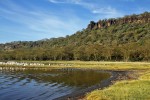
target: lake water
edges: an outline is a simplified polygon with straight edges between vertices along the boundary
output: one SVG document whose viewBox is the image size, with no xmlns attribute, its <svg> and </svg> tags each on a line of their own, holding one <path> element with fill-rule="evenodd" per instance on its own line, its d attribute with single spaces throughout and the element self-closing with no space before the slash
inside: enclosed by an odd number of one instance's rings
<svg viewBox="0 0 150 100">
<path fill-rule="evenodd" d="M 106 79 L 110 77 L 111 76 L 107 73 L 103 73 L 99 71 L 87 71 L 77 70 L 73 71 L 63 70 L 48 70 L 50 71 L 42 70 L 33 70 L 17 71 L 1 70 L 0 73 L 0 100 L 50 100 L 78 91 L 94 85 L 100 83 L 101 81 Z"/>
</svg>

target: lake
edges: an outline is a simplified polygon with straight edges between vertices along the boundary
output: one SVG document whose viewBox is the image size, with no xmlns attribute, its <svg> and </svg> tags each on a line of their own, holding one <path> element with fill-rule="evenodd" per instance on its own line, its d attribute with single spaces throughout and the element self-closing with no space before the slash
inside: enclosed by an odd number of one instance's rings
<svg viewBox="0 0 150 100">
<path fill-rule="evenodd" d="M 85 70 L 87 71 L 79 70 L 23 70 L 14 71 L 8 70 L 0 70 L 0 100 L 50 100 L 55 99 L 62 96 L 73 93 L 100 83 L 101 81 L 109 78 L 110 76 L 110 74 L 99 71 Z"/>
</svg>

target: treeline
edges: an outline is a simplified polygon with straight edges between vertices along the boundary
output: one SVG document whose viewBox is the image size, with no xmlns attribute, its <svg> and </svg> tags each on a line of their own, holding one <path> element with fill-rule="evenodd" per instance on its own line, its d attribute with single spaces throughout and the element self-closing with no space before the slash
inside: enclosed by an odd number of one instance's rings
<svg viewBox="0 0 150 100">
<path fill-rule="evenodd" d="M 37 41 L 18 41 L 2 44 L 0 44 L 0 50 L 5 50 L 24 49 L 38 48 L 59 47 L 63 47 L 69 45 L 74 45 L 72 46 L 78 47 L 84 45 L 98 44 L 99 45 L 111 45 L 124 44 L 132 42 L 141 43 L 139 44 L 144 44 L 144 42 L 150 39 L 150 14 L 149 12 L 145 12 L 145 13 L 137 15 L 126 16 L 122 18 L 120 18 L 114 19 L 112 22 L 112 19 L 102 20 L 99 21 L 95 24 L 93 25 L 99 25 L 99 28 L 93 28 L 96 27 L 90 24 L 89 24 L 87 28 L 80 31 L 78 31 L 74 34 L 69 36 L 57 38 L 45 39 Z M 92 30 L 89 29 L 89 26 L 91 26 Z M 107 25 L 107 27 L 104 26 Z"/>
<path fill-rule="evenodd" d="M 61 47 L 57 47 L 46 49 L 42 48 L 26 49 L 21 49 L 13 51 L 1 51 L 0 56 L 0 60 L 35 60 L 33 61 L 40 60 L 74 60 L 93 61 L 150 61 L 150 48 L 149 50 L 150 45 L 149 43 L 142 45 L 140 45 L 136 43 L 128 43 L 128 44 L 117 46 L 111 46 L 93 45 L 87 45 L 76 48 L 70 45 L 70 46 Z"/>
<path fill-rule="evenodd" d="M 47 39 L 38 41 L 20 41 L 3 44 L 0 44 L 0 60 L 74 60 L 95 61 L 104 61 L 102 60 L 109 61 L 150 61 L 150 26 L 150 15 L 149 11 L 139 15 L 135 15 L 127 16 L 122 18 L 114 19 L 102 20 L 98 22 L 93 24 L 89 24 L 87 29 L 84 29 L 80 31 L 78 31 L 74 34 L 73 35 L 64 37 Z"/>
</svg>

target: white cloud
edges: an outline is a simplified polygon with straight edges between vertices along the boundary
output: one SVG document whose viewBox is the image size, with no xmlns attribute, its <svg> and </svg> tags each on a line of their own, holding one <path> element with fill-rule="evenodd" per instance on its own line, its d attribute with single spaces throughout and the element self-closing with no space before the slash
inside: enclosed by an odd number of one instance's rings
<svg viewBox="0 0 150 100">
<path fill-rule="evenodd" d="M 101 13 L 108 14 L 116 14 L 117 12 L 117 10 L 111 7 L 104 7 L 106 8 L 101 8 L 93 9 L 93 11 L 92 12 L 96 14 L 99 13 L 100 13 L 103 14 Z"/>
<path fill-rule="evenodd" d="M 121 0 L 127 2 L 133 2 L 137 0 L 135 0 Z"/>
<path fill-rule="evenodd" d="M 49 2 L 54 3 L 72 3 L 76 4 L 81 2 L 83 0 L 48 0 Z"/>
<path fill-rule="evenodd" d="M 48 0 L 52 3 L 66 3 L 66 1 L 64 2 L 57 0 Z"/>
<path fill-rule="evenodd" d="M 13 30 L 20 32 L 21 35 L 22 34 L 28 34 L 33 33 L 37 35 L 38 33 L 39 35 L 37 36 L 41 36 L 41 38 L 44 38 L 44 36 L 47 36 L 47 38 L 51 37 L 55 37 L 64 36 L 68 34 L 71 34 L 75 32 L 83 27 L 81 23 L 83 22 L 80 18 L 74 15 L 67 12 L 63 14 L 53 13 L 55 12 L 44 10 L 46 11 L 40 11 L 40 10 L 36 8 L 36 10 L 31 10 L 29 11 L 23 8 L 17 9 L 18 5 L 16 7 L 15 4 L 11 4 L 11 7 L 9 4 L 9 9 L 5 9 L 0 7 L 0 16 L 4 19 L 6 19 L 12 22 L 19 24 L 20 26 L 17 27 L 25 27 L 23 28 L 29 31 L 22 32 L 20 31 L 24 31 L 23 30 L 19 30 L 14 28 L 14 29 L 11 28 L 12 31 L 15 31 Z M 9 28 L 9 26 L 5 26 L 3 27 Z"/>
<path fill-rule="evenodd" d="M 124 14 L 116 10 L 116 9 L 109 6 L 108 7 L 102 8 L 97 8 L 92 10 L 92 13 L 97 14 L 98 14 L 97 19 L 99 19 L 102 18 L 100 19 L 111 18 L 122 17 Z"/>
<path fill-rule="evenodd" d="M 115 17 L 119 17 L 123 15 L 123 14 L 116 9 L 108 5 L 109 6 L 103 6 L 99 7 L 101 6 L 97 4 L 92 2 L 88 2 L 84 0 L 48 0 L 52 3 L 63 3 L 72 4 L 79 5 L 87 9 L 92 13 L 94 14 L 98 14 L 102 16 L 102 13 L 106 18 Z M 130 0 L 132 1 L 134 0 Z"/>
<path fill-rule="evenodd" d="M 104 19 L 103 18 L 117 17 L 121 15 L 121 13 L 117 11 L 118 10 L 110 6 L 101 7 L 94 3 L 86 2 L 84 1 L 86 0 L 48 0 L 49 2 L 57 4 L 57 3 L 61 4 L 65 4 L 64 3 L 77 5 L 89 10 L 92 13 L 96 15 L 93 15 L 93 19 L 90 19 L 86 20 L 86 18 L 80 18 L 79 15 L 69 10 L 65 11 L 67 9 L 62 9 L 62 11 L 59 11 L 64 13 L 62 14 L 58 12 L 55 12 L 50 9 L 46 9 L 39 7 L 31 5 L 26 5 L 26 7 L 24 7 L 10 0 L 5 0 L 8 2 L 3 2 L 3 4 L 5 7 L 0 6 L 0 20 L 8 20 L 9 24 L 7 25 L 7 22 L 5 25 L 2 23 L 0 23 L 1 31 L 3 31 L 3 33 L 18 34 L 22 35 L 22 37 L 31 38 L 41 39 L 47 37 L 45 38 L 55 37 L 66 36 L 64 35 L 72 34 L 77 31 L 83 28 L 86 28 L 86 26 L 90 20 L 99 20 L 100 18 Z M 11 22 L 12 24 L 13 25 L 9 25 Z M 32 8 L 30 11 L 29 8 Z M 9 33 L 8 31 L 9 29 Z"/>
</svg>

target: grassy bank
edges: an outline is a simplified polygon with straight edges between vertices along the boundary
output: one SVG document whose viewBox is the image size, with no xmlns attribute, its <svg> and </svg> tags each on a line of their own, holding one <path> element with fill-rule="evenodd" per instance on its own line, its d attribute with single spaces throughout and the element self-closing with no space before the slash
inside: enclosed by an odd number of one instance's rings
<svg viewBox="0 0 150 100">
<path fill-rule="evenodd" d="M 96 90 L 86 95 L 86 99 L 89 100 L 150 100 L 150 71 L 143 71 L 145 72 L 141 71 L 143 72 L 139 72 L 140 77 L 136 80 L 126 80 L 118 82 L 117 82 L 113 85 L 109 87 L 102 90 Z"/>
<path fill-rule="evenodd" d="M 9 67 L 16 68 L 14 67 L 21 68 L 26 68 L 26 69 L 31 68 L 42 69 L 40 68 L 48 69 L 46 68 L 50 69 L 53 68 L 57 69 L 66 68 L 71 68 L 86 69 L 103 70 L 110 70 L 114 71 L 117 70 L 130 71 L 128 70 L 133 71 L 137 71 L 142 73 L 144 71 L 150 70 L 150 62 L 108 62 L 104 61 L 103 63 L 103 61 L 99 62 L 93 61 L 16 61 L 14 62 L 23 63 L 21 62 L 28 63 L 36 63 L 45 64 L 41 66 L 37 65 L 30 65 L 32 66 L 28 65 L 27 66 L 17 65 L 4 65 L 0 64 L 0 67 L 6 67 L 11 68 Z"/>
<path fill-rule="evenodd" d="M 150 63 L 148 62 L 107 62 L 103 61 L 105 62 L 88 61 L 41 61 L 41 63 L 47 64 L 45 65 L 52 64 L 49 66 L 45 66 L 47 67 L 51 67 L 66 68 L 81 68 L 85 69 L 83 68 L 90 69 L 95 69 L 110 70 L 139 70 L 150 69 Z"/>
<path fill-rule="evenodd" d="M 88 69 L 92 69 L 107 70 L 145 70 L 150 69 L 150 63 L 148 62 L 102 62 L 88 61 L 84 62 L 86 61 L 17 61 L 20 62 L 35 63 L 41 63 L 45 65 L 43 66 L 33 66 L 31 67 L 36 67 L 39 68 L 37 67 L 52 68 L 75 68 Z M 8 65 L 4 67 L 11 66 L 12 66 L 12 65 Z M 31 66 L 24 66 L 26 67 L 30 67 Z M 0 66 L 4 66 L 2 65 L 0 65 Z M 14 64 L 13 66 L 15 67 Z"/>
</svg>

